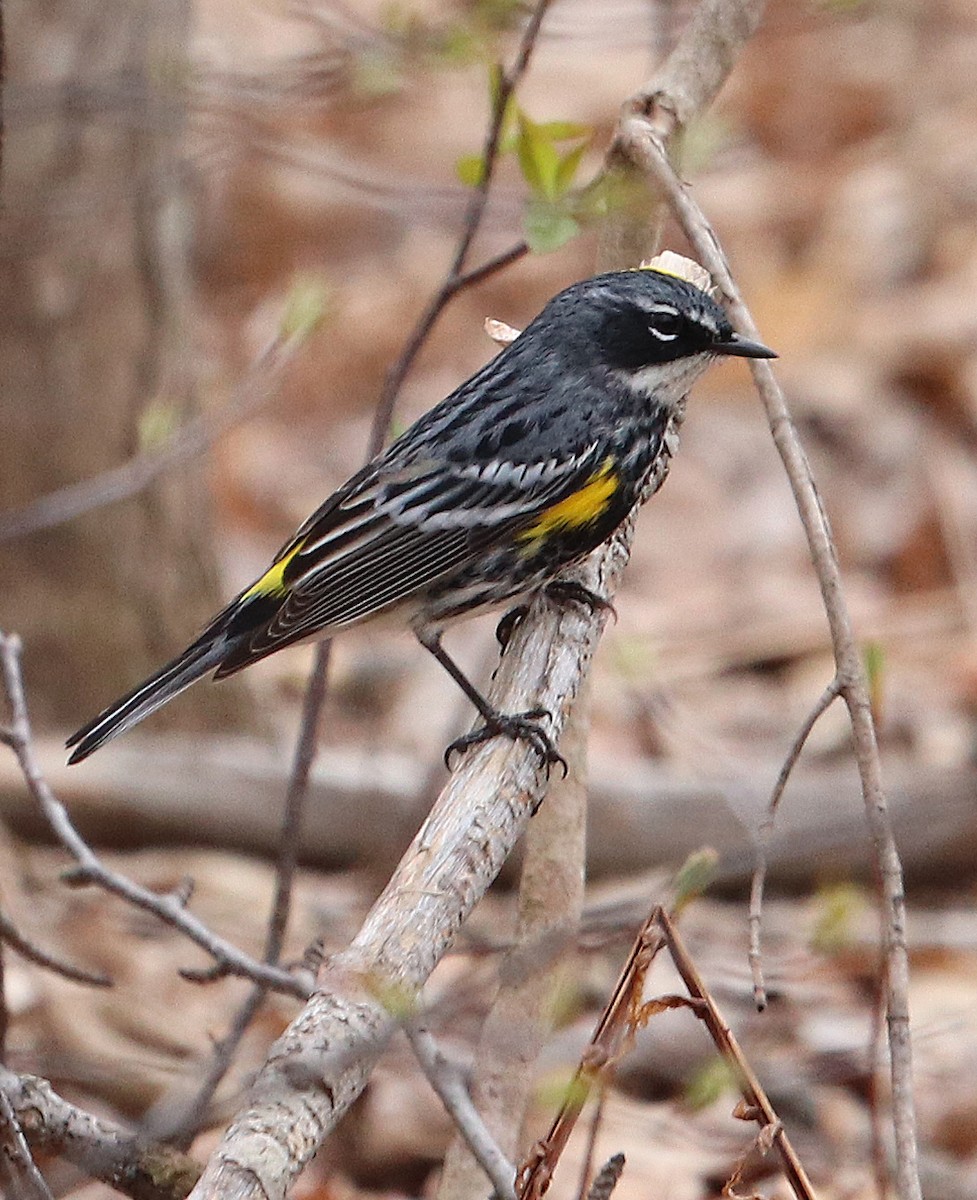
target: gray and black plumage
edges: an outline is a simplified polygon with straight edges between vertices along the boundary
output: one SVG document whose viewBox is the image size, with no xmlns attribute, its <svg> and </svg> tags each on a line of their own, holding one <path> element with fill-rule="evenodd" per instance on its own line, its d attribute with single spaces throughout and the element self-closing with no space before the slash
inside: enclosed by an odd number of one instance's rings
<svg viewBox="0 0 977 1200">
<path fill-rule="evenodd" d="M 281 548 L 268 571 L 227 605 L 184 652 L 76 732 L 68 741 L 74 763 L 144 718 L 207 673 L 219 680 L 297 641 L 326 637 L 380 616 L 396 618 L 411 628 L 466 691 L 492 731 L 527 737 L 551 760 L 558 758 L 539 728 L 525 719 L 496 713 L 447 656 L 439 639 L 446 623 L 533 593 L 605 540 L 666 471 L 675 427 L 692 383 L 717 356 L 774 357 L 772 350 L 736 336 L 724 312 L 704 291 L 670 274 L 646 268 L 605 274 L 574 284 L 553 298 L 515 341 L 420 419 L 325 501 Z"/>
</svg>

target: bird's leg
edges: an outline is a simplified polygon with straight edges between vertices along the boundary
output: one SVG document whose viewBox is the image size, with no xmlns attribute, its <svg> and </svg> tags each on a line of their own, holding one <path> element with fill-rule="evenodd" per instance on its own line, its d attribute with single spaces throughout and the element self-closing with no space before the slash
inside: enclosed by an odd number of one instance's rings
<svg viewBox="0 0 977 1200">
<path fill-rule="evenodd" d="M 488 702 L 468 679 L 442 646 L 440 633 L 426 630 L 416 631 L 418 639 L 454 680 L 477 709 L 484 722 L 482 726 L 452 742 L 445 751 L 445 764 L 450 767 L 450 759 L 453 752 L 462 752 L 470 747 L 500 735 L 527 742 L 538 754 L 548 774 L 552 764 L 557 763 L 562 767 L 564 776 L 568 773 L 566 761 L 558 752 L 549 736 L 537 722 L 551 714 L 539 708 L 516 714 L 501 713 Z"/>
<path fill-rule="evenodd" d="M 557 578 L 544 585 L 543 591 L 548 600 L 562 608 L 576 603 L 591 612 L 606 611 L 617 621 L 617 612 L 614 605 L 610 600 L 582 584 L 578 580 Z"/>
</svg>

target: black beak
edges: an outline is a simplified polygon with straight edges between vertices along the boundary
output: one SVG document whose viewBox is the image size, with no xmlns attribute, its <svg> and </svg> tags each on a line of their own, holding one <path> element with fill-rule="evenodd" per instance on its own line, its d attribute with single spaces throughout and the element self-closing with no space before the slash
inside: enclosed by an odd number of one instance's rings
<svg viewBox="0 0 977 1200">
<path fill-rule="evenodd" d="M 759 342 L 748 340 L 733 332 L 729 337 L 722 341 L 715 342 L 711 348 L 712 352 L 719 355 L 758 359 L 773 359 L 778 357 L 777 353 Z"/>
</svg>

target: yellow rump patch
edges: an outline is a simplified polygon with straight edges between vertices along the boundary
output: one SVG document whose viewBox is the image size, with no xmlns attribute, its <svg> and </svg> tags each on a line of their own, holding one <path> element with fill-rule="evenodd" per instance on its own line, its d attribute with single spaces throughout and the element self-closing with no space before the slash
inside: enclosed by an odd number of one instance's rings
<svg viewBox="0 0 977 1200">
<path fill-rule="evenodd" d="M 579 490 L 545 510 L 532 525 L 518 535 L 518 541 L 531 543 L 556 531 L 580 527 L 592 523 L 605 512 L 619 485 L 619 479 L 614 469 L 614 460 L 608 457 L 597 472 L 593 473 Z"/>
<path fill-rule="evenodd" d="M 284 573 L 288 565 L 301 550 L 305 541 L 301 541 L 287 550 L 242 596 L 242 600 L 247 600 L 257 596 L 268 596 L 283 595 L 286 590 L 284 582 Z"/>
</svg>

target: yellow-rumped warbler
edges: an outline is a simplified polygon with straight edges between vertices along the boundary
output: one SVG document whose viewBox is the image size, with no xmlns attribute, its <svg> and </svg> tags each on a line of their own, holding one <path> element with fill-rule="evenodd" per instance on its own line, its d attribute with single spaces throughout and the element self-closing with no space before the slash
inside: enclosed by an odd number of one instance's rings
<svg viewBox="0 0 977 1200">
<path fill-rule="evenodd" d="M 670 273 L 646 268 L 598 275 L 561 291 L 508 347 L 415 423 L 322 504 L 284 545 L 267 571 L 223 609 L 183 653 L 75 733 L 67 742 L 76 763 L 210 672 L 221 679 L 292 643 L 329 636 L 382 615 L 395 614 L 448 671 L 479 710 L 486 727 L 457 745 L 499 733 L 530 740 L 547 763 L 561 760 L 535 719 L 540 713 L 508 715 L 496 712 L 441 647 L 442 629 L 454 619 L 500 605 L 550 585 L 561 570 L 598 546 L 665 477 L 687 392 L 715 356 L 776 357 L 766 346 L 737 336 L 721 308 L 704 291 Z"/>
</svg>

